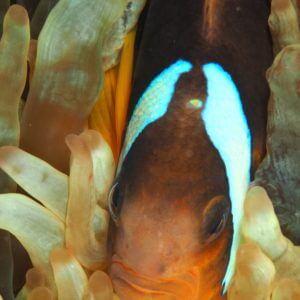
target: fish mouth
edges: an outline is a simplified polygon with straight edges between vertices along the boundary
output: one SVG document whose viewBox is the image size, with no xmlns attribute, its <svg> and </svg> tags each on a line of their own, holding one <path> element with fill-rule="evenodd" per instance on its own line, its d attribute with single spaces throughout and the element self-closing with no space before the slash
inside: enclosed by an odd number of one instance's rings
<svg viewBox="0 0 300 300">
<path fill-rule="evenodd" d="M 175 275 L 171 278 L 155 278 L 146 276 L 140 273 L 129 266 L 117 255 L 113 255 L 110 270 L 110 274 L 114 288 L 118 296 L 123 300 L 133 300 L 138 299 L 142 300 L 151 299 L 171 300 L 184 299 L 197 300 L 199 296 L 199 271 L 197 267 L 188 272 L 182 273 L 184 274 Z"/>
</svg>

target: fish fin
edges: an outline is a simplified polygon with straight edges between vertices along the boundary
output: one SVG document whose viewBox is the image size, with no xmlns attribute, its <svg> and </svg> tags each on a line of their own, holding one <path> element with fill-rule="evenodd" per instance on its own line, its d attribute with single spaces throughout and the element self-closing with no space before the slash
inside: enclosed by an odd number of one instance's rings
<svg viewBox="0 0 300 300">
<path fill-rule="evenodd" d="M 127 34 L 122 52 L 119 66 L 113 68 L 105 72 L 105 82 L 104 87 L 99 96 L 96 104 L 89 118 L 89 128 L 94 129 L 101 133 L 103 137 L 112 149 L 116 162 L 119 156 L 121 146 L 123 138 L 123 134 L 126 123 L 128 107 L 131 89 L 131 85 L 134 45 L 136 29 L 134 29 Z"/>
<path fill-rule="evenodd" d="M 203 35 L 207 42 L 212 44 L 213 43 L 217 42 L 218 36 L 218 31 L 220 27 L 219 18 L 220 20 L 220 14 L 223 5 L 222 2 L 215 0 L 205 0 L 204 6 L 203 17 L 203 22 L 202 27 Z"/>
<path fill-rule="evenodd" d="M 114 125 L 114 120 L 113 122 L 114 114 L 114 106 L 115 94 L 117 82 L 117 78 L 118 68 L 116 67 L 109 70 L 105 72 L 105 82 L 104 87 L 99 96 L 96 104 L 93 109 L 89 118 L 89 128 L 94 129 L 102 134 L 102 135 L 105 140 L 109 145 L 114 153 L 114 157 L 116 158 L 116 141 Z"/>
<path fill-rule="evenodd" d="M 122 143 L 124 131 L 126 124 L 127 114 L 131 91 L 131 84 L 133 65 L 134 44 L 136 33 L 136 28 L 127 34 L 122 52 L 118 75 L 118 81 L 116 93 L 115 104 L 115 122 L 118 156 L 119 156 L 120 151 Z"/>
</svg>

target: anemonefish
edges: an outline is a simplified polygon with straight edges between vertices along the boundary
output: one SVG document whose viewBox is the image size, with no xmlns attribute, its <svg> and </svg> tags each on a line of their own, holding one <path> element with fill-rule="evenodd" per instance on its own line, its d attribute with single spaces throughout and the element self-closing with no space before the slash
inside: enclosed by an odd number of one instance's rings
<svg viewBox="0 0 300 300">
<path fill-rule="evenodd" d="M 113 216 L 112 229 L 112 257 L 110 272 L 114 288 L 122 300 L 149 299 L 224 299 L 230 279 L 234 271 L 236 250 L 239 242 L 239 227 L 242 215 L 244 197 L 254 171 L 264 154 L 267 101 L 269 92 L 264 73 L 272 62 L 272 47 L 267 25 L 269 10 L 269 1 L 255 0 L 160 1 L 152 0 L 148 5 L 138 43 L 133 85 L 132 100 L 133 111 L 130 116 L 119 164 L 118 174 L 110 196 L 110 203 Z"/>
</svg>

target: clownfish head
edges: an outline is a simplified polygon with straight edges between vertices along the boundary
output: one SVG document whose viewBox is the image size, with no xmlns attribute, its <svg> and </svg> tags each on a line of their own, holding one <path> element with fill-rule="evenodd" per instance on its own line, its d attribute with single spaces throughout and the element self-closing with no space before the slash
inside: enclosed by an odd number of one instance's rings
<svg viewBox="0 0 300 300">
<path fill-rule="evenodd" d="M 128 125 L 122 153 L 120 159 L 117 179 L 111 191 L 110 204 L 113 217 L 113 254 L 110 272 L 116 292 L 123 299 L 222 299 L 222 283 L 226 290 L 234 269 L 234 260 L 239 240 L 239 229 L 242 213 L 243 202 L 250 178 L 251 144 L 249 130 L 238 91 L 230 75 L 219 64 L 211 63 L 198 67 L 184 60 L 178 60 L 155 77 L 140 98 Z"/>
</svg>

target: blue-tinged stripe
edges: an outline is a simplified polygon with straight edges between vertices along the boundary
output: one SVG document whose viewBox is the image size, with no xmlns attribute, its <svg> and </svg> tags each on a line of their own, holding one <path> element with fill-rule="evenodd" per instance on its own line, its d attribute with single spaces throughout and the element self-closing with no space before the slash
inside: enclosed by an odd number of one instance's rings
<svg viewBox="0 0 300 300">
<path fill-rule="evenodd" d="M 184 60 L 179 60 L 167 68 L 154 78 L 145 91 L 139 100 L 133 113 L 127 129 L 119 164 L 119 168 L 137 138 L 147 126 L 162 117 L 166 112 L 175 90 L 175 86 L 181 74 L 185 73 L 191 70 L 192 64 Z"/>
<path fill-rule="evenodd" d="M 243 213 L 243 205 L 250 179 L 251 151 L 251 140 L 250 133 L 245 114 L 244 113 L 240 96 L 237 88 L 231 77 L 220 65 L 214 63 L 210 63 L 203 66 L 203 70 L 207 80 L 208 97 L 201 115 L 204 122 L 207 133 L 210 139 L 219 153 L 225 165 L 229 186 L 229 194 L 232 206 L 233 226 L 233 237 L 228 267 L 223 282 L 225 292 L 234 272 L 237 249 L 240 241 L 240 226 Z"/>
</svg>

